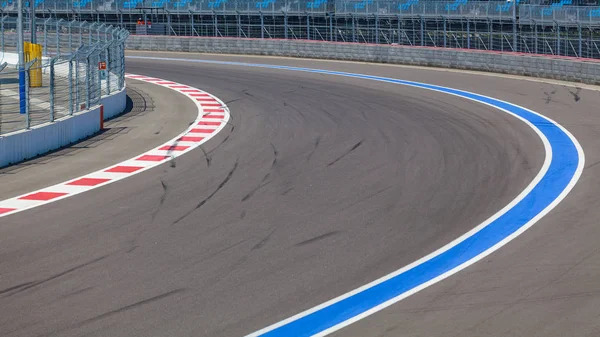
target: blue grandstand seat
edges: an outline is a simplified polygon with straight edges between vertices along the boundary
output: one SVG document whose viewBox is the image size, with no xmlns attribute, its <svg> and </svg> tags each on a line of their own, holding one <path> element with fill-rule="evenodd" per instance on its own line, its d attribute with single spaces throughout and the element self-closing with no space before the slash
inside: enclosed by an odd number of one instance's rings
<svg viewBox="0 0 600 337">
<path fill-rule="evenodd" d="M 317 9 L 321 7 L 323 5 L 327 3 L 327 0 L 317 0 L 313 1 L 308 1 L 307 4 L 306 8 L 309 9 Z"/>
<path fill-rule="evenodd" d="M 500 12 L 507 12 L 511 11 L 513 5 L 512 2 L 505 2 L 507 3 L 497 5 L 497 11 Z M 516 0 L 516 4 L 519 4 L 520 0 Z"/>
<path fill-rule="evenodd" d="M 222 6 L 222 4 L 226 3 L 228 1 L 226 0 L 217 0 L 213 1 L 209 1 L 208 6 L 210 8 L 218 8 Z"/>
<path fill-rule="evenodd" d="M 402 3 L 398 5 L 398 9 L 406 11 L 406 10 L 410 9 L 411 6 L 416 5 L 419 3 L 419 0 L 409 0 L 404 3 Z"/>
<path fill-rule="evenodd" d="M 73 7 L 76 8 L 84 8 L 91 4 L 91 0 L 80 0 L 79 2 L 75 1 L 74 3 L 73 1 Z"/>
<path fill-rule="evenodd" d="M 596 9 L 590 10 L 589 12 L 589 16 L 592 17 L 600 17 L 600 8 L 598 8 Z"/>
<path fill-rule="evenodd" d="M 176 8 L 182 8 L 186 6 L 187 4 L 191 3 L 191 0 L 181 0 L 176 2 L 172 5 Z"/>
<path fill-rule="evenodd" d="M 460 7 L 458 6 L 463 5 L 467 4 L 468 0 L 455 0 L 454 2 L 450 4 L 446 4 L 446 10 L 451 11 L 455 11 Z"/>
<path fill-rule="evenodd" d="M 569 5 L 573 4 L 573 0 L 559 0 L 561 1 L 557 3 L 553 3 L 549 8 L 544 8 L 542 12 L 542 14 L 548 16 L 552 15 L 552 12 L 563 7 L 565 5 Z"/>
<path fill-rule="evenodd" d="M 133 9 L 137 7 L 137 5 L 143 2 L 143 0 L 130 0 L 123 3 L 123 8 L 126 9 Z M 90 1 L 88 0 L 81 0 L 84 1 Z"/>
<path fill-rule="evenodd" d="M 373 3 L 373 0 L 364 0 L 358 3 L 354 4 L 354 9 L 365 9 L 366 6 Z"/>
<path fill-rule="evenodd" d="M 262 0 L 264 1 L 260 1 L 256 2 L 255 7 L 258 8 L 268 8 L 271 4 L 275 2 L 275 0 Z"/>
</svg>

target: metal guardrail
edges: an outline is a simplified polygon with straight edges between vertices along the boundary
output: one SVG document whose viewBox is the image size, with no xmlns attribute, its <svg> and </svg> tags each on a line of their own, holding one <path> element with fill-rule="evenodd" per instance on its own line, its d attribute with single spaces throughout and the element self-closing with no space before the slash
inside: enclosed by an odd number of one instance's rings
<svg viewBox="0 0 600 337">
<path fill-rule="evenodd" d="M 42 62 L 37 62 L 37 66 L 25 65 L 32 71 L 41 69 L 42 77 L 41 86 L 29 86 L 31 72 L 27 72 L 25 97 L 21 97 L 19 90 L 19 73 L 16 66 L 18 62 L 17 49 L 16 19 L 4 16 L 0 20 L 0 44 L 1 50 L 0 63 L 4 64 L 4 68 L 0 71 L 0 135 L 32 127 L 88 109 L 98 105 L 102 97 L 120 90 L 124 87 L 124 43 L 129 33 L 125 30 L 104 24 L 47 19 L 35 25 L 36 42 L 42 45 Z M 29 40 L 32 32 L 30 24 L 25 32 L 25 39 Z M 19 107 L 25 99 L 25 112 Z"/>
</svg>

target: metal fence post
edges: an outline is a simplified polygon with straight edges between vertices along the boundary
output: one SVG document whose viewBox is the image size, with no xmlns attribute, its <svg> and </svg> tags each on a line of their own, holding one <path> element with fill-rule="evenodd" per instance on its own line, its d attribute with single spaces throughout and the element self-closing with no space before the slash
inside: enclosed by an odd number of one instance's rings
<svg viewBox="0 0 600 337">
<path fill-rule="evenodd" d="M 421 46 L 424 46 L 424 22 L 422 16 L 419 16 L 420 26 L 420 38 Z"/>
<path fill-rule="evenodd" d="M 264 17 L 262 11 L 259 11 L 260 13 L 261 30 L 261 39 L 264 39 L 264 29 L 265 31 L 264 22 Z"/>
<path fill-rule="evenodd" d="M 35 60 L 34 60 L 27 63 L 24 68 L 25 76 L 25 105 L 26 125 L 26 129 L 29 129 L 31 125 L 30 106 L 30 91 L 29 84 L 30 80 L 29 75 L 29 71 L 32 65 L 34 64 Z"/>
<path fill-rule="evenodd" d="M 68 23 L 68 30 L 69 34 L 68 38 L 69 42 L 69 51 L 72 51 L 72 29 L 73 21 Z"/>
<path fill-rule="evenodd" d="M 1 22 L 0 20 L 1 32 L 1 44 L 2 52 L 4 52 L 5 48 L 5 36 L 4 32 L 5 32 L 4 26 L 4 22 L 7 17 L 2 17 Z"/>
<path fill-rule="evenodd" d="M 287 39 L 288 39 L 288 19 L 287 12 L 284 11 L 284 38 Z M 238 21 L 239 19 L 239 13 L 238 15 Z M 239 23 L 238 26 L 240 26 Z M 239 33 L 238 36 L 239 38 Z"/>
<path fill-rule="evenodd" d="M 447 48 L 447 24 L 446 17 L 443 17 L 443 47 L 446 48 Z"/>
<path fill-rule="evenodd" d="M 51 19 L 48 19 L 44 21 L 44 45 L 43 49 L 44 55 L 48 56 L 48 24 Z"/>
<path fill-rule="evenodd" d="M 471 42 L 470 25 L 470 21 L 471 20 L 467 19 L 467 49 L 471 49 Z"/>
<path fill-rule="evenodd" d="M 69 78 L 68 82 L 69 86 L 69 115 L 73 115 L 74 111 L 73 107 L 75 103 L 73 100 L 73 62 L 74 56 L 77 54 L 74 54 L 69 60 Z M 78 85 L 77 81 L 76 83 L 76 87 Z"/>
<path fill-rule="evenodd" d="M 582 54 L 582 28 L 581 24 L 578 24 L 578 55 L 576 55 L 580 58 L 583 57 Z"/>
<path fill-rule="evenodd" d="M 53 122 L 55 119 L 55 63 L 58 58 L 59 57 L 56 57 L 51 59 L 50 66 L 50 77 L 49 81 L 50 99 L 50 122 Z"/>
<path fill-rule="evenodd" d="M 82 45 L 83 41 L 83 29 L 85 22 L 86 21 L 82 22 L 81 22 L 79 26 L 79 45 Z"/>
<path fill-rule="evenodd" d="M 310 16 L 307 12 L 306 21 L 307 19 L 306 23 L 307 33 L 307 40 L 310 40 L 311 39 L 310 34 Z"/>
<path fill-rule="evenodd" d="M 518 52 L 517 37 L 517 0 L 512 0 L 513 4 L 512 8 L 513 12 L 512 15 L 513 35 L 513 52 Z"/>
<path fill-rule="evenodd" d="M 60 38 L 59 25 L 60 21 L 61 20 L 57 21 L 55 25 L 56 37 L 56 50 L 57 54 L 60 54 Z"/>
<path fill-rule="evenodd" d="M 535 54 L 538 54 L 538 29 L 537 22 L 533 21 L 534 25 L 534 36 L 535 46 L 534 50 Z"/>
<path fill-rule="evenodd" d="M 91 54 L 90 52 L 86 57 L 86 109 L 90 109 L 91 97 L 91 76 L 90 70 L 91 64 L 90 60 Z"/>
</svg>

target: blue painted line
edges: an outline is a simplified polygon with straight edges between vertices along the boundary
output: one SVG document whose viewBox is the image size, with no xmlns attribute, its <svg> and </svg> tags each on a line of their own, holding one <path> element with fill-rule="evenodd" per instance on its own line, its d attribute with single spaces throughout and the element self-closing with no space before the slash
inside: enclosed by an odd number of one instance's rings
<svg viewBox="0 0 600 337">
<path fill-rule="evenodd" d="M 579 153 L 580 147 L 572 137 L 554 122 L 545 117 L 517 105 L 473 93 L 455 89 L 409 81 L 376 76 L 306 68 L 260 64 L 167 58 L 129 57 L 129 58 L 171 60 L 175 62 L 188 62 L 211 63 L 318 73 L 372 80 L 405 85 L 447 93 L 490 105 L 509 112 L 526 120 L 539 130 L 543 136 L 547 138 L 551 151 L 551 162 L 546 172 L 528 194 L 507 211 L 486 226 L 451 248 L 402 273 L 371 287 L 279 326 L 274 326 L 272 330 L 266 331 L 258 336 L 312 336 L 342 323 L 397 297 L 465 264 L 483 254 L 502 241 L 528 225 L 535 217 L 553 207 L 555 201 L 560 201 L 572 187 L 580 175 L 583 164 L 583 152 Z"/>
</svg>

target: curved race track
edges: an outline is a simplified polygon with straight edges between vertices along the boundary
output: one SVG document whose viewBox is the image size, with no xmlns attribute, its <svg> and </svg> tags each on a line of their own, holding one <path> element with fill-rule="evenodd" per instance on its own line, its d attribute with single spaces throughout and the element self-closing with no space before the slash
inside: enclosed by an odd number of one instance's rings
<svg viewBox="0 0 600 337">
<path fill-rule="evenodd" d="M 28 282 L 45 281 L 24 291 L 0 293 L 0 326 L 3 336 L 244 336 L 381 277 L 433 251 L 479 224 L 518 195 L 540 170 L 544 157 L 542 142 L 528 126 L 513 117 L 486 106 L 436 92 L 364 80 L 225 65 L 129 59 L 128 72 L 168 79 L 203 89 L 226 101 L 232 113 L 231 125 L 203 147 L 178 158 L 175 167 L 164 165 L 120 182 L 55 203 L 3 218 L 0 224 L 0 291 Z M 600 161 L 595 145 L 600 126 L 596 112 L 600 97 L 597 92 L 535 82 L 462 73 L 375 65 L 236 57 L 217 57 L 248 62 L 297 65 L 387 76 L 460 88 L 510 101 L 550 116 L 573 132 L 585 148 L 589 167 L 571 194 L 535 227 L 484 260 L 450 278 L 336 333 L 340 336 L 534 336 L 597 335 L 600 331 L 600 270 L 597 182 L 594 164 Z"/>
</svg>

